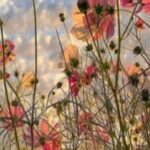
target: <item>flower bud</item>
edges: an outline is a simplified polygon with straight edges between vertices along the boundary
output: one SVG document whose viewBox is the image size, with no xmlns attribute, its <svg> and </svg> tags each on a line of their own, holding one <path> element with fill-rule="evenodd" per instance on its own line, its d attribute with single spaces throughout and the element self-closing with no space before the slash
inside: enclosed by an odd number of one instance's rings
<svg viewBox="0 0 150 150">
<path fill-rule="evenodd" d="M 59 16 L 61 22 L 64 22 L 65 20 L 65 18 L 64 13 L 60 13 Z"/>
<path fill-rule="evenodd" d="M 86 13 L 88 8 L 89 8 L 89 5 L 88 0 L 78 0 L 77 5 L 80 11 L 84 13 Z"/>
<path fill-rule="evenodd" d="M 146 101 L 145 102 L 149 100 L 149 95 L 150 97 L 149 91 L 146 89 L 144 89 L 141 91 L 142 101 Z"/>
<path fill-rule="evenodd" d="M 133 53 L 136 55 L 140 54 L 142 50 L 140 46 L 136 46 L 133 50 Z"/>
</svg>

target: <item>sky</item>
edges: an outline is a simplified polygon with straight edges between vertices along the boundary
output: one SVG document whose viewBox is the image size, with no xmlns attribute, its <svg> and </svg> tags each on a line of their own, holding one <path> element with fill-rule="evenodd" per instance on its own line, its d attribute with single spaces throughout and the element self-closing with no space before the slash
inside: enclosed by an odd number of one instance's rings
<svg viewBox="0 0 150 150">
<path fill-rule="evenodd" d="M 39 81 L 40 79 L 39 85 L 42 90 L 46 90 L 51 88 L 54 84 L 63 79 L 64 75 L 62 69 L 58 68 L 58 64 L 61 60 L 60 59 L 60 53 L 61 53 L 57 38 L 56 37 L 55 27 L 57 27 L 63 44 L 65 44 L 67 41 L 65 37 L 66 36 L 62 25 L 59 20 L 58 16 L 60 12 L 64 12 L 66 16 L 66 22 L 69 31 L 71 26 L 70 15 L 72 13 L 72 9 L 76 1 L 77 0 L 35 0 L 36 3 L 38 28 L 38 69 Z M 15 65 L 11 66 L 11 70 L 15 70 L 16 67 L 19 72 L 24 72 L 28 71 L 33 70 L 34 66 L 34 28 L 33 15 L 32 0 L 0 0 L 0 16 L 4 22 L 5 26 L 4 28 L 5 38 L 12 40 L 16 47 L 16 54 Z"/>
</svg>

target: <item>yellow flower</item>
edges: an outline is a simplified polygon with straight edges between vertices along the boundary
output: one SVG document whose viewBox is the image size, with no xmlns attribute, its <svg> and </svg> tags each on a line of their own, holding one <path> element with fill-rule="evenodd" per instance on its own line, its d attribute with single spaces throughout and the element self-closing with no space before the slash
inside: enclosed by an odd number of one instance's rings
<svg viewBox="0 0 150 150">
<path fill-rule="evenodd" d="M 33 72 L 30 71 L 24 74 L 23 75 L 21 81 L 21 88 L 29 88 L 33 87 L 33 86 L 35 82 L 35 78 Z M 39 80 L 36 80 L 36 84 L 38 81 Z"/>
</svg>

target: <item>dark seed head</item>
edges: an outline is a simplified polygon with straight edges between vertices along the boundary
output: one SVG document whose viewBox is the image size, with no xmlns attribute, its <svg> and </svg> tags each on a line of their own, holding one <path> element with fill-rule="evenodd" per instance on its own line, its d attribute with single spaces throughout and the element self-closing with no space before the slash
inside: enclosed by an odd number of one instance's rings
<svg viewBox="0 0 150 150">
<path fill-rule="evenodd" d="M 79 64 L 79 63 L 78 59 L 72 58 L 70 62 L 70 64 L 73 68 L 77 68 Z"/>
<path fill-rule="evenodd" d="M 88 44 L 85 49 L 87 52 L 88 50 L 88 52 L 93 50 L 93 45 L 92 44 Z"/>
<path fill-rule="evenodd" d="M 62 86 L 62 82 L 58 82 L 57 84 L 57 88 L 61 88 Z"/>
<path fill-rule="evenodd" d="M 95 7 L 95 11 L 97 15 L 102 15 L 103 13 L 103 6 L 98 5 L 96 6 Z"/>
<path fill-rule="evenodd" d="M 112 50 L 116 48 L 116 43 L 115 45 L 114 41 L 111 41 L 109 45 L 110 49 Z"/>
<path fill-rule="evenodd" d="M 146 89 L 144 89 L 141 91 L 142 101 L 146 101 L 145 102 L 149 100 L 149 95 L 150 97 L 149 91 Z"/>
<path fill-rule="evenodd" d="M 61 22 L 64 22 L 65 20 L 65 18 L 64 13 L 60 13 L 59 16 Z"/>
<path fill-rule="evenodd" d="M 140 54 L 142 50 L 140 46 L 136 46 L 133 50 L 133 53 L 136 55 Z"/>
<path fill-rule="evenodd" d="M 133 86 L 137 87 L 139 83 L 139 79 L 138 79 L 137 75 L 131 75 L 129 78 L 129 80 Z"/>
<path fill-rule="evenodd" d="M 11 105 L 15 107 L 19 105 L 19 102 L 17 100 L 14 100 L 14 102 L 13 100 L 11 104 L 13 104 Z"/>
</svg>

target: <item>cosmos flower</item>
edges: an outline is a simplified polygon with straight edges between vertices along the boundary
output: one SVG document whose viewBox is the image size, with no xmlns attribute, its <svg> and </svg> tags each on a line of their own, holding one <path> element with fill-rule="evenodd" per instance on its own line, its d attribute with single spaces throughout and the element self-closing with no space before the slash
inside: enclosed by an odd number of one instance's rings
<svg viewBox="0 0 150 150">
<path fill-rule="evenodd" d="M 71 61 L 74 59 L 78 60 L 79 59 L 79 55 L 78 48 L 74 45 L 71 44 L 67 45 L 64 49 L 64 57 L 66 58 L 64 58 L 67 65 L 70 65 Z"/>
<path fill-rule="evenodd" d="M 145 29 L 144 28 L 144 21 L 142 19 L 138 19 L 135 24 L 136 28 L 139 30 Z"/>
<path fill-rule="evenodd" d="M 19 102 L 15 101 L 10 105 L 10 109 L 12 114 L 12 118 L 14 122 L 15 127 L 22 127 L 24 124 L 23 120 L 22 120 L 25 115 L 25 113 L 23 109 L 18 103 Z M 13 126 L 10 113 L 9 110 L 8 106 L 2 114 L 3 118 L 4 116 L 4 123 L 3 121 L 4 125 L 4 129 L 5 128 L 10 131 L 14 130 L 13 129 Z"/>
<path fill-rule="evenodd" d="M 87 134 L 92 131 L 92 126 L 91 122 L 93 118 L 91 113 L 87 112 L 89 113 L 86 112 L 83 112 L 79 117 L 79 123 L 78 121 L 79 127 L 79 129 L 80 133 Z"/>
<path fill-rule="evenodd" d="M 43 149 L 44 150 L 59 150 L 60 148 L 60 136 L 58 132 L 58 130 L 59 124 L 55 124 L 52 128 L 51 130 L 51 127 L 45 118 L 40 121 L 39 130 L 34 129 L 33 131 L 33 135 L 34 139 L 33 144 L 34 148 L 39 148 L 39 147 Z M 31 130 L 32 129 L 28 128 L 24 135 L 24 138 L 27 145 L 31 146 L 32 142 L 31 141 Z"/>
<path fill-rule="evenodd" d="M 127 74 L 129 75 L 127 76 L 137 75 L 141 73 L 141 68 L 131 64 L 127 64 L 129 65 L 126 65 L 125 69 Z"/>
<path fill-rule="evenodd" d="M 99 127 L 96 129 L 97 135 L 103 142 L 108 143 L 110 139 L 110 137 L 108 133 L 104 128 L 100 127 Z"/>
<path fill-rule="evenodd" d="M 5 55 L 5 64 L 6 64 L 14 59 L 15 55 L 14 51 L 15 47 L 13 43 L 9 40 L 5 40 L 4 45 L 5 43 L 4 47 Z M 1 43 L 0 46 L 0 66 L 3 66 L 3 47 Z"/>
<path fill-rule="evenodd" d="M 109 38 L 113 36 L 115 31 L 115 4 L 116 6 L 115 0 L 106 0 L 108 1 L 100 0 L 89 0 L 90 7 L 85 16 L 80 11 L 76 11 L 74 14 L 73 19 L 74 17 L 75 26 L 73 26 L 72 31 L 71 31 L 76 38 L 81 39 L 87 41 L 85 40 L 91 39 L 91 34 L 90 36 L 89 28 L 90 28 L 95 39 L 100 39 L 103 37 Z M 79 37 L 78 34 L 77 34 L 79 31 Z M 86 36 L 83 35 L 86 34 Z M 83 38 L 80 38 L 81 37 Z M 86 39 L 83 39 L 84 38 Z"/>
<path fill-rule="evenodd" d="M 29 71 L 30 72 L 25 72 L 27 73 L 23 74 L 21 81 L 21 88 L 25 88 L 24 89 L 33 87 L 35 80 L 35 78 L 33 72 Z M 37 79 L 36 82 L 38 82 Z"/>
<path fill-rule="evenodd" d="M 133 0 L 121 0 L 121 5 L 124 7 L 131 8 L 135 6 L 136 4 L 137 6 L 136 14 L 137 13 L 138 13 L 142 11 L 142 10 L 146 13 L 150 14 L 150 0 L 143 0 L 136 2 Z M 137 4 L 138 2 L 138 6 Z"/>
<path fill-rule="evenodd" d="M 79 73 L 75 70 L 73 70 L 70 77 L 69 78 L 69 83 L 71 91 L 71 93 L 73 96 L 77 96 L 80 89 L 80 77 Z"/>
<path fill-rule="evenodd" d="M 83 75 L 83 77 L 82 81 L 85 85 L 89 85 L 91 82 L 93 78 L 94 77 L 95 77 L 97 72 L 97 68 L 92 64 L 93 65 L 89 65 L 86 69 Z"/>
</svg>

